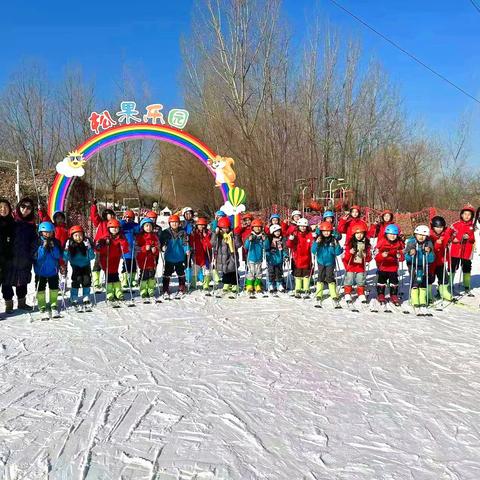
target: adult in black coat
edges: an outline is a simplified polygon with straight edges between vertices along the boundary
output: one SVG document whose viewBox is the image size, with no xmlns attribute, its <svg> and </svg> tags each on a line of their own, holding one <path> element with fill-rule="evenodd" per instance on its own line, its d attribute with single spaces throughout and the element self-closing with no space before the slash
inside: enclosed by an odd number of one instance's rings
<svg viewBox="0 0 480 480">
<path fill-rule="evenodd" d="M 2 286 L 2 293 L 5 300 L 7 313 L 13 309 L 13 287 L 15 287 L 18 301 L 18 309 L 31 310 L 33 308 L 26 303 L 27 288 L 32 279 L 32 269 L 37 240 L 37 235 L 34 212 L 34 205 L 32 199 L 25 198 L 20 201 L 15 210 L 14 215 L 14 229 L 13 242 L 11 245 L 11 256 L 6 269 Z"/>
<path fill-rule="evenodd" d="M 14 232 L 14 221 L 12 209 L 10 202 L 4 198 L 0 198 L 0 285 L 3 285 L 3 280 L 11 258 Z"/>
</svg>

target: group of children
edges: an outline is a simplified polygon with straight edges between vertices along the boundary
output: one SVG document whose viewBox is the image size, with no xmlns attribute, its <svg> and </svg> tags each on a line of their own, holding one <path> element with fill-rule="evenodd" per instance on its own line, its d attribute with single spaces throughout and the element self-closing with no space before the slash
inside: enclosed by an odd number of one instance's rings
<svg viewBox="0 0 480 480">
<path fill-rule="evenodd" d="M 106 299 L 114 304 L 124 299 L 124 294 L 139 285 L 140 295 L 145 302 L 160 298 L 160 286 L 157 281 L 157 267 L 161 256 L 163 265 L 162 296 L 171 299 L 170 280 L 175 273 L 178 278 L 177 296 L 183 296 L 189 288 L 200 286 L 210 296 L 213 287 L 217 295 L 237 296 L 239 289 L 239 252 L 242 248 L 245 265 L 244 289 L 251 296 L 267 291 L 274 295 L 289 289 L 288 280 L 293 277 L 290 288 L 298 299 L 309 297 L 313 278 L 316 270 L 316 298 L 321 301 L 326 291 L 338 307 L 340 286 L 348 303 L 352 302 L 355 286 L 358 300 L 367 303 L 365 287 L 369 264 L 374 256 L 377 268 L 377 298 L 380 303 L 387 303 L 386 290 L 389 286 L 389 301 L 400 306 L 399 287 L 399 271 L 405 260 L 410 276 L 410 301 L 413 306 L 426 306 L 433 300 L 432 283 L 438 281 L 438 295 L 447 302 L 453 299 L 452 284 L 454 272 L 460 267 L 463 274 L 463 283 L 466 293 L 470 292 L 471 260 L 474 241 L 474 208 L 468 204 L 463 207 L 458 221 L 448 228 L 444 217 L 433 217 L 430 226 L 418 225 L 412 237 L 405 241 L 391 211 L 385 209 L 377 223 L 368 227 L 357 204 L 337 220 L 334 212 L 326 211 L 318 225 L 311 226 L 298 210 L 292 212 L 290 218 L 282 220 L 278 214 L 272 214 L 267 224 L 247 212 L 242 217 L 242 224 L 233 230 L 230 219 L 220 210 L 210 224 L 205 218 L 194 219 L 194 210 L 188 207 L 182 210 L 183 221 L 179 215 L 170 215 L 167 229 L 158 229 L 156 212 L 148 211 L 138 224 L 133 211 L 127 210 L 120 222 L 112 210 L 106 208 L 100 215 L 95 201 L 91 208 L 91 219 L 96 228 L 95 240 L 88 239 L 81 225 L 67 229 L 63 212 L 56 212 L 52 221 L 43 213 L 32 249 L 38 307 L 41 312 L 59 312 L 58 291 L 66 289 L 65 276 L 69 263 L 71 267 L 70 302 L 75 309 L 91 309 L 91 287 L 96 292 L 103 290 L 100 271 L 104 272 Z M 10 212 L 3 210 L 0 200 L 0 229 Z M 340 256 L 345 270 L 344 278 L 339 280 Z M 7 311 L 12 309 L 12 304 L 7 302 Z M 13 243 L 3 248 L 15 248 Z M 50 291 L 47 302 L 46 286 Z"/>
</svg>

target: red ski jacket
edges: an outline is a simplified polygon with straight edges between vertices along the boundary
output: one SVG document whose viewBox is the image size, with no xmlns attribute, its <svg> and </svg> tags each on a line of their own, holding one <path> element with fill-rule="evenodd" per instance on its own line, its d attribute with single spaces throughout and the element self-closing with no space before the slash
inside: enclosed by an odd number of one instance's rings
<svg viewBox="0 0 480 480">
<path fill-rule="evenodd" d="M 435 259 L 433 263 L 429 268 L 434 272 L 435 268 L 443 266 L 445 257 L 445 252 L 453 234 L 453 231 L 447 227 L 439 236 L 432 227 L 430 230 L 430 239 L 433 243 Z M 447 253 L 447 264 L 448 262 L 448 251 Z"/>
<path fill-rule="evenodd" d="M 195 229 L 190 236 L 189 239 L 191 250 L 195 264 L 201 267 L 205 266 L 210 263 L 209 261 L 212 257 L 211 248 L 212 250 L 211 237 L 211 232 L 205 230 L 201 233 L 199 230 Z"/>
<path fill-rule="evenodd" d="M 404 243 L 398 238 L 392 242 L 385 238 L 379 237 L 378 242 L 376 247 L 378 251 L 375 257 L 376 264 L 379 271 L 390 272 L 397 272 L 399 265 L 404 259 Z M 388 255 L 385 258 L 382 254 L 386 251 Z M 400 257 L 396 257 L 398 253 Z"/>
<path fill-rule="evenodd" d="M 459 220 L 450 227 L 453 232 L 452 237 L 451 256 L 455 258 L 461 258 L 467 260 L 471 259 L 474 242 L 475 244 L 474 229 L 474 224 L 473 220 L 468 222 L 461 220 Z M 463 237 L 466 233 L 468 235 L 468 239 L 464 240 Z"/>
<path fill-rule="evenodd" d="M 136 259 L 138 267 L 143 270 L 155 270 L 158 263 L 158 260 L 160 248 L 160 243 L 158 235 L 153 232 L 148 233 L 146 232 L 141 232 L 135 237 L 137 250 Z M 147 250 L 147 246 L 150 248 Z"/>
<path fill-rule="evenodd" d="M 350 252 L 352 245 L 349 243 L 345 245 L 345 251 L 343 259 L 344 266 L 346 271 L 349 272 L 360 273 L 365 272 L 366 268 L 366 264 L 371 261 L 372 257 L 370 245 L 366 245 L 364 253 L 365 253 L 365 257 L 363 257 L 360 263 L 355 262 L 356 254 Z"/>
<path fill-rule="evenodd" d="M 96 242 L 102 238 L 108 237 L 109 233 L 107 227 L 107 221 L 102 219 L 98 212 L 97 206 L 94 204 L 92 204 L 90 210 L 90 218 L 93 224 L 97 229 L 94 240 Z"/>
<path fill-rule="evenodd" d="M 96 244 L 96 250 L 99 254 L 99 261 L 100 265 L 105 272 L 107 269 L 107 255 L 108 257 L 108 274 L 118 273 L 118 269 L 120 261 L 122 258 L 122 249 L 124 254 L 130 251 L 128 242 L 124 236 L 121 234 L 114 237 L 108 235 L 102 238 L 100 238 Z M 110 245 L 107 245 L 107 241 L 109 241 Z"/>
<path fill-rule="evenodd" d="M 376 238 L 379 240 L 385 238 L 385 229 L 386 229 L 388 225 L 390 225 L 394 224 L 394 220 L 386 223 L 384 222 L 377 224 L 376 223 L 371 225 L 368 231 L 368 238 Z"/>
<path fill-rule="evenodd" d="M 368 229 L 365 221 L 362 217 L 354 218 L 350 216 L 346 218 L 345 217 L 341 217 L 338 222 L 337 231 L 342 234 L 346 234 L 346 245 L 353 235 L 353 227 L 360 226 L 365 227 L 366 233 Z"/>
<path fill-rule="evenodd" d="M 314 240 L 311 231 L 301 232 L 297 230 L 294 234 L 294 239 L 292 240 L 288 239 L 286 244 L 288 248 L 292 249 L 292 255 L 296 268 L 303 269 L 307 269 L 311 268 L 311 250 Z"/>
</svg>

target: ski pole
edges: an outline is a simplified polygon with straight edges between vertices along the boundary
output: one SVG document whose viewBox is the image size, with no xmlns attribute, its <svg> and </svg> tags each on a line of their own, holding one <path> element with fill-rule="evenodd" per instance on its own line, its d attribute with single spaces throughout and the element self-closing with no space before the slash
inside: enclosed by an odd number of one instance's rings
<svg viewBox="0 0 480 480">
<path fill-rule="evenodd" d="M 133 296 L 132 285 L 130 281 L 129 283 L 130 300 L 130 304 L 133 305 L 134 303 Z M 120 243 L 120 246 L 123 262 L 126 263 L 126 260 L 124 251 L 122 246 Z M 131 253 L 134 254 L 134 252 Z M 132 263 L 133 265 L 133 260 Z M 128 273 L 128 268 L 127 271 Z"/>
<path fill-rule="evenodd" d="M 423 253 L 425 265 L 426 288 L 426 306 L 428 309 L 429 305 L 429 270 L 428 253 L 424 250 L 423 249 Z"/>
<path fill-rule="evenodd" d="M 107 306 L 109 304 L 108 295 L 109 272 L 109 261 L 110 243 L 110 239 L 107 238 L 107 249 L 106 268 L 105 274 L 106 296 L 106 302 Z"/>
<path fill-rule="evenodd" d="M 235 270 L 236 280 L 237 285 L 236 286 L 236 297 L 238 300 L 239 290 L 239 283 L 238 266 L 237 259 L 238 249 L 236 248 L 235 241 L 235 235 L 232 230 L 232 239 L 233 253 Z"/>
</svg>

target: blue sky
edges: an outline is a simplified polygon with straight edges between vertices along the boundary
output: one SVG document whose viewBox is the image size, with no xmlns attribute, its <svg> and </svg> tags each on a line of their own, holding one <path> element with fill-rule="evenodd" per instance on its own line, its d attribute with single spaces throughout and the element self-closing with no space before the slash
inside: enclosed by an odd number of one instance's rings
<svg viewBox="0 0 480 480">
<path fill-rule="evenodd" d="M 66 65 L 81 65 L 85 73 L 96 81 L 100 94 L 109 97 L 123 61 L 129 64 L 137 71 L 143 72 L 151 87 L 153 100 L 165 103 L 167 107 L 180 106 L 181 98 L 178 79 L 181 63 L 179 44 L 179 34 L 187 33 L 191 24 L 192 0 L 137 2 L 103 0 L 99 2 L 84 0 L 67 9 L 68 3 L 56 1 L 29 1 L 2 4 L 3 27 L 0 31 L 0 41 L 2 45 L 2 67 L 0 71 L 0 87 L 22 60 L 38 60 L 45 65 L 51 78 L 59 78 Z M 480 97 L 480 14 L 468 0 L 377 1 L 371 0 L 338 0 L 347 8 L 475 96 Z M 315 11 L 340 30 L 342 35 L 359 38 L 368 57 L 373 56 L 381 62 L 399 88 L 409 117 L 420 119 L 430 131 L 442 137 L 452 131 L 463 113 L 468 112 L 472 115 L 471 145 L 472 149 L 471 164 L 480 165 L 480 105 L 467 98 L 398 51 L 340 10 L 328 0 L 284 0 L 284 8 L 294 35 L 302 35 Z"/>
</svg>

